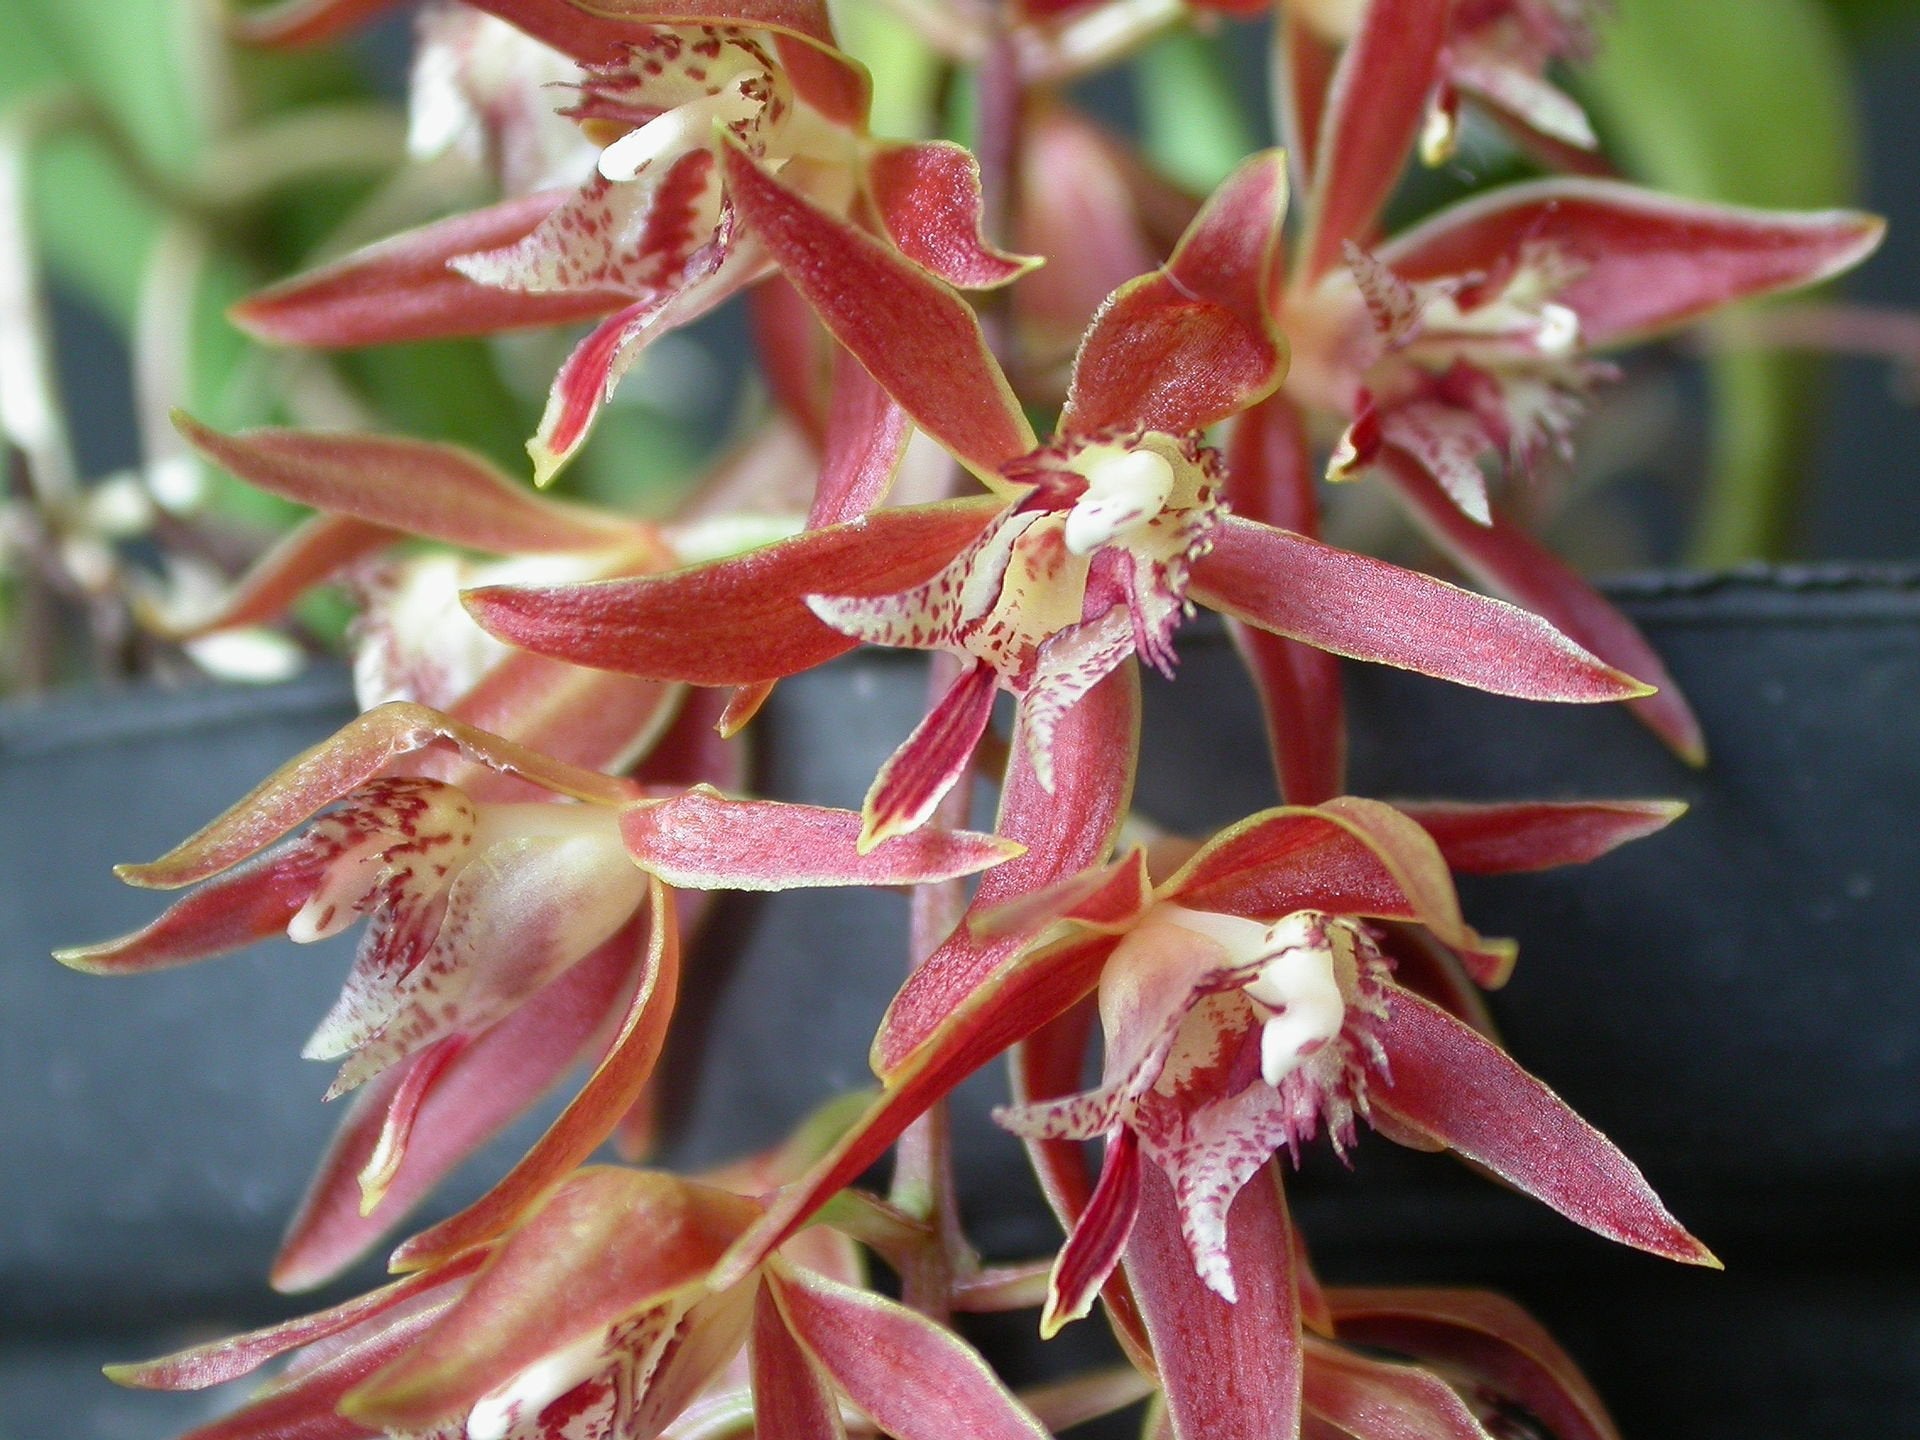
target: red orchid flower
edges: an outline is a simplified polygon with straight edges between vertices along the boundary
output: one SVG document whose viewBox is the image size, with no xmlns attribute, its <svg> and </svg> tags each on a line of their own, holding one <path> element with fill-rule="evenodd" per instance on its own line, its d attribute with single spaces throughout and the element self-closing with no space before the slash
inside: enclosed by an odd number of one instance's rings
<svg viewBox="0 0 1920 1440">
<path fill-rule="evenodd" d="M 1639 687 L 1528 614 L 1413 573 L 1223 512 L 1219 502 L 1219 459 L 1197 432 L 1264 396 L 1281 377 L 1286 351 L 1269 318 L 1267 283 L 1278 245 L 1285 181 L 1278 153 L 1254 157 L 1204 206 L 1166 266 L 1115 291 L 1082 344 L 1060 433 L 1040 446 L 960 297 L 874 239 L 815 207 L 735 150 L 728 155 L 729 185 L 741 212 L 836 337 L 912 420 L 1009 501 L 966 501 L 884 510 L 749 554 L 670 575 L 581 586 L 480 589 L 468 601 L 483 627 L 521 647 L 588 665 L 700 684 L 759 685 L 834 657 L 861 641 L 948 651 L 962 660 L 961 677 L 880 773 L 866 800 L 863 845 L 919 825 L 966 767 L 999 688 L 1019 697 L 1022 743 L 1041 787 L 1052 789 L 1052 737 L 1064 714 L 1133 654 L 1169 669 L 1171 632 L 1193 602 L 1329 650 L 1529 698 L 1590 701 L 1624 698 Z"/>
<path fill-rule="evenodd" d="M 1045 1433 L 971 1349 L 926 1317 L 862 1288 L 844 1242 L 822 1244 L 811 1233 L 723 1287 L 708 1286 L 710 1266 L 761 1210 L 756 1201 L 725 1189 L 657 1173 L 598 1167 L 573 1174 L 504 1239 L 320 1314 L 145 1363 L 111 1368 L 119 1383 L 154 1389 L 199 1389 L 247 1374 L 287 1351 L 302 1352 L 264 1394 L 184 1440 L 259 1440 L 292 1433 L 328 1440 L 388 1435 L 416 1440 L 652 1440 L 747 1350 L 758 1434 L 843 1437 L 843 1402 L 899 1440 L 941 1440 L 959 1432 L 989 1440 L 1043 1440 Z"/>
<path fill-rule="evenodd" d="M 1305 413 L 1279 426 L 1307 437 L 1323 423 L 1339 431 L 1330 472 L 1334 479 L 1381 469 L 1432 536 L 1483 583 L 1531 608 L 1602 657 L 1659 687 L 1635 706 L 1645 721 L 1684 757 L 1704 755 L 1699 726 L 1650 647 L 1614 608 L 1490 503 L 1480 464 L 1491 456 L 1522 472 L 1545 450 L 1565 450 L 1586 391 L 1611 370 L 1594 355 L 1689 324 L 1733 303 L 1818 282 L 1855 265 L 1878 244 L 1883 223 L 1859 212 L 1766 212 L 1682 200 L 1607 180 L 1555 179 L 1499 188 L 1450 207 L 1383 243 L 1375 238 L 1380 212 L 1427 117 L 1430 100 L 1463 50 L 1459 28 L 1546 35 L 1580 7 L 1521 3 L 1438 5 L 1423 0 L 1370 0 L 1353 14 L 1351 41 L 1335 64 L 1296 66 L 1285 72 L 1280 116 L 1307 193 L 1293 264 L 1276 312 L 1295 349 L 1279 406 Z M 1312 503 L 1303 439 L 1292 462 L 1303 469 L 1288 484 Z"/>
<path fill-rule="evenodd" d="M 742 227 L 719 164 L 725 145 L 739 146 L 834 213 L 870 213 L 902 253 L 957 285 L 994 286 L 1012 280 L 1034 263 L 999 251 L 980 238 L 978 169 L 966 151 L 947 143 L 887 144 L 865 135 L 868 77 L 836 47 L 824 5 L 815 0 L 758 3 L 574 5 L 567 0 L 502 0 L 478 4 L 580 62 L 571 115 L 599 150 L 595 171 L 576 192 L 534 192 L 394 238 L 257 295 L 236 309 L 234 318 L 260 338 L 335 347 L 595 319 L 599 322 L 563 365 L 530 448 L 538 483 L 551 478 L 583 441 L 602 403 L 648 342 L 706 312 L 771 268 L 750 226 Z"/>
<path fill-rule="evenodd" d="M 365 1086 L 278 1261 L 276 1283 L 300 1287 L 331 1275 L 472 1150 L 586 1056 L 599 1053 L 593 1074 L 553 1128 L 488 1198 L 414 1243 L 427 1248 L 482 1239 L 603 1141 L 638 1102 L 661 1048 L 678 981 L 678 926 L 670 888 L 775 890 L 798 886 L 917 883 L 974 873 L 1020 852 L 1017 844 L 967 832 L 928 832 L 863 856 L 853 851 L 860 820 L 850 811 L 727 798 L 709 787 L 631 783 L 565 763 L 414 704 L 380 706 L 292 762 L 165 858 L 119 871 L 128 882 L 154 888 L 200 887 L 143 930 L 118 940 L 60 953 L 64 963 L 96 973 L 133 974 L 222 954 L 280 931 L 303 943 L 372 920 L 340 998 L 306 1047 L 308 1057 L 344 1060 L 328 1098 Z M 492 800 L 477 783 L 455 784 L 420 774 L 429 747 L 451 747 L 478 772 L 510 775 L 545 792 L 541 800 Z"/>
</svg>

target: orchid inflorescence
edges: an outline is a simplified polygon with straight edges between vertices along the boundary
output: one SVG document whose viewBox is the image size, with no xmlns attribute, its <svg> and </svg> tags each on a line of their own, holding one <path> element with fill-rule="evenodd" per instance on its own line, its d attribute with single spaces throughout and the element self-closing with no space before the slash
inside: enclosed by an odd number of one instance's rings
<svg viewBox="0 0 1920 1440">
<path fill-rule="evenodd" d="M 421 154 L 460 147 L 491 168 L 496 201 L 380 241 L 244 300 L 235 320 L 269 342 L 333 349 L 585 323 L 528 446 L 538 484 L 555 480 L 646 346 L 749 288 L 772 412 L 675 517 L 646 520 L 533 492 L 464 449 L 372 434 L 176 424 L 208 462 L 318 513 L 182 634 L 271 622 L 309 588 L 344 576 L 363 604 L 354 633 L 361 714 L 156 862 L 121 869 L 130 884 L 192 890 L 140 932 L 61 955 L 82 970 L 124 975 L 200 960 L 282 932 L 303 943 L 367 922 L 350 975 L 307 1047 L 355 1097 L 274 1268 L 282 1288 L 319 1285 L 367 1252 L 458 1163 L 583 1063 L 588 1075 L 532 1150 L 480 1200 L 397 1247 L 392 1285 L 312 1316 L 113 1372 L 128 1385 L 198 1389 L 296 1355 L 262 1392 L 195 1435 L 621 1440 L 682 1436 L 1032 1436 L 1147 1397 L 1149 1432 L 1193 1439 L 1502 1434 L 1515 1412 L 1568 1440 L 1614 1433 L 1568 1356 L 1511 1303 L 1476 1292 L 1322 1287 L 1288 1213 L 1279 1155 L 1388 1139 L 1459 1155 L 1605 1237 L 1689 1264 L 1717 1264 L 1616 1148 L 1506 1054 L 1470 995 L 1505 982 L 1515 949 L 1468 927 L 1451 876 L 1578 864 L 1665 826 L 1681 807 L 1640 800 L 1392 804 L 1346 794 L 1338 656 L 1537 701 L 1630 703 L 1669 747 L 1699 759 L 1701 730 L 1643 637 L 1514 518 L 1508 497 L 1572 441 L 1615 347 L 1846 269 L 1875 246 L 1879 224 L 1857 213 L 1770 213 L 1685 201 L 1605 177 L 1587 117 L 1553 77 L 1593 45 L 1597 6 L 1574 0 L 1023 1 L 898 7 L 936 58 L 979 73 L 978 148 L 874 135 L 874 75 L 840 48 L 821 0 L 435 0 L 419 12 L 412 134 Z M 878 1091 L 833 1107 L 778 1150 L 696 1178 L 589 1161 L 605 1142 L 645 1152 L 687 935 L 712 891 L 912 885 L 921 953 L 873 1039 Z M 1235 25 L 1272 11 L 1279 134 L 1196 202 L 1073 109 L 1061 88 L 1167 24 Z M 1142 662 L 1178 681 L 1179 633 L 1203 607 L 1226 617 L 1265 711 L 1283 800 L 1203 838 L 1168 835 L 1132 811 Z M 867 644 L 933 652 L 933 699 L 854 812 L 752 797 L 740 736 L 779 681 Z M 1023 1140 L 1067 1238 L 1029 1267 L 986 1267 L 958 1231 L 938 1126 L 882 1199 L 856 1184 L 965 1077 L 1007 1053 L 1015 1094 L 995 1118 Z M 1101 1304 L 1131 1364 L 1017 1398 L 946 1325 L 953 1309 L 1037 1306 L 1047 1336 Z M 1471 113 L 1565 175 L 1496 188 L 1389 231 L 1384 203 L 1409 165 L 1445 158 Z M 1321 478 L 1382 484 L 1493 598 L 1320 540 Z M 761 457 L 818 479 L 771 543 L 714 542 L 713 513 Z M 253 44 L 318 43 L 387 8 L 378 0 L 284 0 L 237 22 Z M 972 776 L 1000 784 L 992 832 L 967 828 Z M 899 1300 L 872 1288 L 869 1251 L 903 1277 Z M 1009 743 L 989 739 L 999 692 L 1013 697 Z"/>
</svg>

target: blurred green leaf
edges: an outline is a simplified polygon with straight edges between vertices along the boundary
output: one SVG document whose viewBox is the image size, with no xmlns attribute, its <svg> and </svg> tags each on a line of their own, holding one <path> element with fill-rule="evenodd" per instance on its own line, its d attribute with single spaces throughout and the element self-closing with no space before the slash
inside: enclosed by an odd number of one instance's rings
<svg viewBox="0 0 1920 1440">
<path fill-rule="evenodd" d="M 385 346 L 341 355 L 340 362 L 370 405 L 376 408 L 393 431 L 421 438 L 454 442 L 478 450 L 514 475 L 531 475 L 524 444 L 538 420 L 537 410 L 517 400 L 505 385 L 483 341 L 461 340 Z"/>
<path fill-rule="evenodd" d="M 77 289 L 123 328 L 131 323 L 148 254 L 162 224 L 162 212 L 153 198 L 136 184 L 119 159 L 98 136 L 77 130 L 45 139 L 33 155 L 31 205 L 33 226 L 43 262 L 55 276 Z"/>
<path fill-rule="evenodd" d="M 1844 203 L 1855 193 L 1859 168 L 1855 107 L 1845 50 L 1830 14 L 1813 0 L 1618 0 L 1616 14 L 1603 33 L 1603 49 L 1582 83 L 1612 153 L 1633 173 L 1663 188 L 1700 198 L 1772 207 L 1822 207 Z M 1694 540 L 1694 559 L 1704 565 L 1780 555 L 1790 538 L 1799 473 L 1806 462 L 1811 417 L 1806 398 L 1817 391 L 1817 370 L 1805 358 L 1736 350 L 1714 355 L 1709 367 L 1713 396 L 1710 473 Z"/>
<path fill-rule="evenodd" d="M 1920 28 L 1920 0 L 1823 0 L 1823 4 L 1855 42 L 1870 39 L 1880 32 L 1900 27 L 1911 29 Z"/>
<path fill-rule="evenodd" d="M 1133 71 L 1144 145 L 1154 164 L 1172 179 L 1202 193 L 1209 192 L 1260 144 L 1221 48 L 1226 37 L 1210 37 L 1179 29 L 1159 38 L 1136 58 Z"/>
<path fill-rule="evenodd" d="M 900 15 L 874 0 L 850 0 L 834 7 L 835 30 L 844 48 L 871 70 L 875 82 L 870 120 L 873 133 L 882 137 L 921 138 L 933 127 L 943 62 Z"/>
</svg>

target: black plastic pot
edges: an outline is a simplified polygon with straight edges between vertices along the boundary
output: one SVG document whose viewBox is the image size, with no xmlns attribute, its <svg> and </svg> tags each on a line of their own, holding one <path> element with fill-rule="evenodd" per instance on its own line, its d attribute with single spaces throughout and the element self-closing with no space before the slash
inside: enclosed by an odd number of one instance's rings
<svg viewBox="0 0 1920 1440">
<path fill-rule="evenodd" d="M 1674 1210 L 1728 1262 L 1728 1275 L 1683 1270 L 1612 1247 L 1449 1162 L 1363 1138 L 1352 1175 L 1319 1157 L 1294 1184 L 1298 1217 L 1330 1282 L 1478 1283 L 1509 1291 L 1535 1309 L 1586 1364 L 1630 1437 L 1831 1437 L 1897 1433 L 1920 1409 L 1920 1291 L 1906 1234 L 1920 1182 L 1919 870 L 1920 578 L 1805 573 L 1620 588 L 1698 706 L 1716 753 L 1708 771 L 1688 771 L 1618 710 L 1525 706 L 1377 669 L 1350 668 L 1356 790 L 1389 798 L 1680 795 L 1695 807 L 1676 827 L 1582 870 L 1463 885 L 1470 920 L 1523 942 L 1518 978 L 1493 1004 L 1512 1050 L 1635 1157 Z M 158 1438 L 207 1413 L 203 1399 L 118 1395 L 91 1367 L 284 1312 L 259 1278 L 334 1116 L 316 1103 L 325 1073 L 293 1057 L 338 983 L 345 952 L 285 946 L 171 975 L 115 983 L 68 974 L 43 957 L 52 945 L 109 934 L 151 916 L 155 898 L 117 888 L 106 864 L 156 853 L 347 714 L 343 685 L 328 676 L 269 691 L 100 696 L 0 714 L 0 846 L 9 970 L 0 1026 L 5 1227 L 0 1255 L 0 1437 Z M 691 970 L 682 1034 L 670 1054 L 672 1162 L 695 1165 L 772 1139 L 821 1098 L 863 1082 L 866 1040 L 899 975 L 906 904 L 897 896 L 819 892 L 724 903 Z M 1179 686 L 1151 685 L 1140 806 L 1160 822 L 1200 832 L 1272 802 L 1258 718 L 1223 639 L 1198 633 L 1184 649 Z M 785 683 L 758 728 L 768 789 L 790 797 L 850 805 L 923 708 L 922 668 L 910 656 L 863 656 Z M 966 1086 L 960 1116 L 969 1225 L 990 1254 L 1038 1254 L 1058 1241 L 1012 1142 L 984 1120 L 1000 1078 L 989 1073 Z M 470 1196 L 516 1152 L 512 1137 L 464 1175 Z"/>
</svg>

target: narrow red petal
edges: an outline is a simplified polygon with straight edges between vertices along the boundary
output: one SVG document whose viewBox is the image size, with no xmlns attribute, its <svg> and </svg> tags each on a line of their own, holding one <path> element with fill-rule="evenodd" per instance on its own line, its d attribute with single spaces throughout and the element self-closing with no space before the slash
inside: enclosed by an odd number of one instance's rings
<svg viewBox="0 0 1920 1440">
<path fill-rule="evenodd" d="M 759 368 L 776 405 L 805 433 L 817 448 L 824 445 L 828 422 L 826 336 L 811 308 L 785 277 L 777 272 L 749 292 L 748 312 Z"/>
<path fill-rule="evenodd" d="M 211 609 L 172 613 L 144 613 L 142 623 L 166 639 L 183 640 L 225 628 L 266 624 L 278 620 L 304 593 L 401 538 L 389 529 L 344 516 L 319 515 L 302 522 L 265 553 Z"/>
<path fill-rule="evenodd" d="M 1329 1292 L 1330 1304 L 1342 1338 L 1460 1367 L 1543 1422 L 1549 1432 L 1562 1440 L 1619 1440 L 1619 1436 L 1599 1397 L 1568 1355 L 1535 1320 L 1511 1300 L 1488 1292 L 1456 1289 L 1341 1289 Z"/>
<path fill-rule="evenodd" d="M 1108 677 L 1063 716 L 1054 738 L 1054 786 L 1042 787 L 1018 734 L 1002 795 L 997 834 L 1027 846 L 1027 854 L 986 874 L 968 913 L 985 913 L 1104 862 L 1130 803 L 1139 741 L 1139 683 L 1136 669 L 1129 664 Z M 941 1026 L 980 984 L 1026 944 L 1024 935 L 978 939 L 963 925 L 912 974 L 884 1017 L 871 1054 L 875 1070 L 885 1077 Z"/>
<path fill-rule="evenodd" d="M 1679 801 L 1574 801 L 1473 804 L 1450 802 L 1410 802 L 1397 805 L 1432 835 L 1451 870 L 1464 873 L 1498 874 L 1540 870 L 1593 861 L 1621 845 L 1658 832 L 1685 813 L 1687 806 Z"/>
<path fill-rule="evenodd" d="M 266 854 L 196 889 L 144 928 L 119 939 L 55 952 L 55 958 L 72 968 L 94 974 L 134 974 L 174 967 L 225 954 L 283 931 L 312 894 L 316 876 L 310 857 L 296 846 L 279 853 Z"/>
<path fill-rule="evenodd" d="M 435 1266 L 506 1231 L 552 1186 L 594 1153 L 639 1099 L 661 1054 L 678 991 L 680 951 L 676 913 L 664 887 L 656 880 L 650 885 L 648 947 L 641 978 L 619 1027 L 597 1067 L 571 1103 L 513 1169 L 477 1203 L 405 1242 L 391 1257 L 390 1266 L 397 1271 Z"/>
<path fill-rule="evenodd" d="M 1292 1232 L 1277 1174 L 1270 1166 L 1242 1188 L 1229 1213 L 1227 1245 L 1239 1298 L 1230 1304 L 1200 1282 L 1180 1227 L 1180 1211 L 1169 1183 L 1154 1166 L 1144 1172 L 1142 1202 L 1124 1264 L 1146 1324 L 1163 1387 L 1174 1440 L 1270 1440 L 1299 1433 L 1303 1368 L 1300 1309 L 1292 1268 Z"/>
<path fill-rule="evenodd" d="M 229 1338 L 196 1346 L 154 1360 L 109 1366 L 105 1372 L 116 1384 L 135 1388 L 169 1391 L 200 1390 L 248 1375 L 282 1354 L 349 1331 L 472 1274 L 485 1256 L 478 1253 L 432 1273 L 409 1276 L 325 1310 Z"/>
<path fill-rule="evenodd" d="M 728 192 L 757 239 L 771 251 L 789 280 L 811 303 L 834 336 L 859 360 L 917 423 L 981 475 L 996 475 L 1005 463 L 1034 449 L 1037 441 L 1004 376 L 988 350 L 976 316 L 960 297 L 884 244 L 819 209 L 761 169 L 752 159 L 730 145 L 724 155 Z"/>
<path fill-rule="evenodd" d="M 1391 1061 L 1387 1072 L 1373 1077 L 1371 1101 L 1598 1234 L 1666 1258 L 1718 1268 L 1720 1263 L 1665 1210 L 1639 1171 L 1616 1147 L 1494 1044 L 1435 1005 L 1396 987 L 1379 1033 Z"/>
<path fill-rule="evenodd" d="M 1002 511 L 998 501 L 981 499 L 878 511 L 850 524 L 812 531 L 749 553 L 663 575 L 576 585 L 492 587 L 466 593 L 466 604 L 481 626 L 511 644 L 585 666 L 704 685 L 749 685 L 806 670 L 853 649 L 857 642 L 819 621 L 804 601 L 830 575 L 838 595 L 882 596 L 915 586 L 938 572 Z"/>
<path fill-rule="evenodd" d="M 756 1440 L 842 1440 L 845 1434 L 838 1401 L 819 1366 L 811 1359 L 792 1334 L 774 1296 L 773 1284 L 764 1284 L 756 1294 L 750 1348 L 753 1395 L 753 1433 Z"/>
<path fill-rule="evenodd" d="M 1233 621 L 1229 630 L 1255 681 L 1260 697 L 1282 799 L 1291 804 L 1314 805 L 1344 791 L 1347 739 L 1339 659 L 1313 646 Z M 1234 512 L 1244 518 L 1318 539 L 1319 519 L 1314 475 L 1303 416 L 1288 397 L 1277 394 L 1243 415 L 1235 425 L 1227 450 L 1227 498 Z"/>
<path fill-rule="evenodd" d="M 1325 40 L 1292 8 L 1285 9 L 1274 27 L 1270 71 L 1276 114 L 1276 129 L 1287 151 L 1296 187 L 1301 194 L 1312 194 L 1315 159 L 1319 152 L 1319 134 L 1327 113 L 1327 102 L 1339 58 L 1339 49 Z"/>
<path fill-rule="evenodd" d="M 1603 659 L 1655 687 L 1655 693 L 1630 701 L 1635 714 L 1680 757 L 1695 765 L 1706 763 L 1706 740 L 1699 722 L 1674 679 L 1649 642 L 1618 608 L 1503 513 L 1496 510 L 1484 526 L 1463 515 L 1423 467 L 1395 449 L 1384 451 L 1383 472 L 1408 503 L 1421 527 L 1482 583 L 1540 615 L 1559 631 Z"/>
<path fill-rule="evenodd" d="M 836 347 L 833 368 L 833 387 L 826 424 L 820 477 L 807 522 L 807 529 L 820 529 L 857 520 L 878 505 L 889 489 L 912 428 L 905 412 L 845 349 Z"/>
<path fill-rule="evenodd" d="M 1303 259 L 1301 282 L 1310 284 L 1339 263 L 1346 242 L 1366 243 L 1415 143 L 1440 74 L 1451 5 L 1430 0 L 1374 0 L 1363 8 L 1358 31 L 1345 49 L 1330 84 L 1313 163 L 1313 185 L 1301 247 Z"/>
<path fill-rule="evenodd" d="M 1576 703 L 1611 701 L 1647 694 L 1648 687 L 1600 660 L 1537 615 L 1415 572 L 1230 515 L 1215 533 L 1214 550 L 1194 566 L 1190 592 L 1195 600 L 1265 630 L 1298 639 L 1340 655 L 1392 665 L 1504 695 Z"/>
<path fill-rule="evenodd" d="M 860 843 L 864 849 L 912 831 L 927 821 L 942 798 L 970 768 L 973 753 L 990 720 L 999 680 L 994 669 L 980 660 L 971 660 L 906 740 L 882 766 L 865 798 Z"/>
<path fill-rule="evenodd" d="M 1020 855 L 1017 843 L 977 832 L 936 830 L 897 837 L 865 853 L 856 850 L 862 818 L 854 811 L 768 801 L 727 799 L 708 786 L 697 786 L 670 800 L 639 802 L 623 812 L 619 826 L 628 849 L 638 864 L 670 884 L 691 888 L 764 891 L 827 885 L 897 885 L 960 878 Z"/>
<path fill-rule="evenodd" d="M 980 1356 L 940 1324 L 892 1301 L 803 1270 L 767 1277 L 797 1337 L 828 1372 L 835 1383 L 884 1433 L 899 1440 L 949 1440 L 957 1435 L 977 1440 L 1046 1440 L 1046 1431 L 1006 1388 Z"/>
<path fill-rule="evenodd" d="M 1434 1372 L 1408 1365 L 1385 1362 L 1334 1345 L 1312 1342 L 1305 1373 L 1304 1400 L 1308 1412 L 1347 1433 L 1362 1433 L 1380 1440 L 1486 1440 L 1487 1434 L 1456 1392 Z"/>
<path fill-rule="evenodd" d="M 456 257 L 515 244 L 536 229 L 572 192 L 554 190 L 522 197 L 406 232 L 269 287 L 234 305 L 229 315 L 242 330 L 265 342 L 324 348 L 350 348 L 408 341 L 492 334 L 510 330 L 571 324 L 605 315 L 625 305 L 631 298 L 616 291 L 529 292 L 479 284 L 448 265 Z"/>
<path fill-rule="evenodd" d="M 1279 254 L 1287 191 L 1285 158 L 1275 149 L 1248 158 L 1210 197 L 1163 268 L 1120 287 L 1100 309 L 1078 352 L 1062 427 L 1085 433 L 1109 428 L 1154 430 L 1177 434 L 1201 429 L 1267 396 L 1283 376 L 1288 351 L 1273 319 L 1270 294 Z"/>
<path fill-rule="evenodd" d="M 265 428 L 225 435 L 176 410 L 174 426 L 202 455 L 258 489 L 313 508 L 412 535 L 495 554 L 579 552 L 630 546 L 663 561 L 668 553 L 654 530 L 613 515 L 533 495 L 475 453 L 450 445 L 380 435 Z"/>
<path fill-rule="evenodd" d="M 867 163 L 870 193 L 886 230 L 902 253 L 949 284 L 964 289 L 994 288 L 1016 279 L 1042 263 L 1038 258 L 1005 253 L 985 238 L 979 163 L 968 150 L 949 142 L 935 141 L 879 146 Z"/>
<path fill-rule="evenodd" d="M 1109 1136 L 1100 1176 L 1071 1230 L 1054 1268 L 1040 1324 L 1042 1338 L 1050 1338 L 1067 1323 L 1085 1316 L 1119 1263 L 1139 1210 L 1142 1164 L 1136 1131 L 1124 1126 Z"/>
<path fill-rule="evenodd" d="M 1496 268 L 1528 243 L 1562 250 L 1583 270 L 1555 299 L 1577 313 L 1586 347 L 1610 346 L 1669 329 L 1734 302 L 1809 285 L 1851 268 L 1878 246 L 1885 222 L 1857 211 L 1784 212 L 1756 210 L 1691 201 L 1606 180 L 1562 178 L 1499 188 L 1444 211 L 1380 248 L 1380 259 L 1410 282 Z"/>
</svg>

